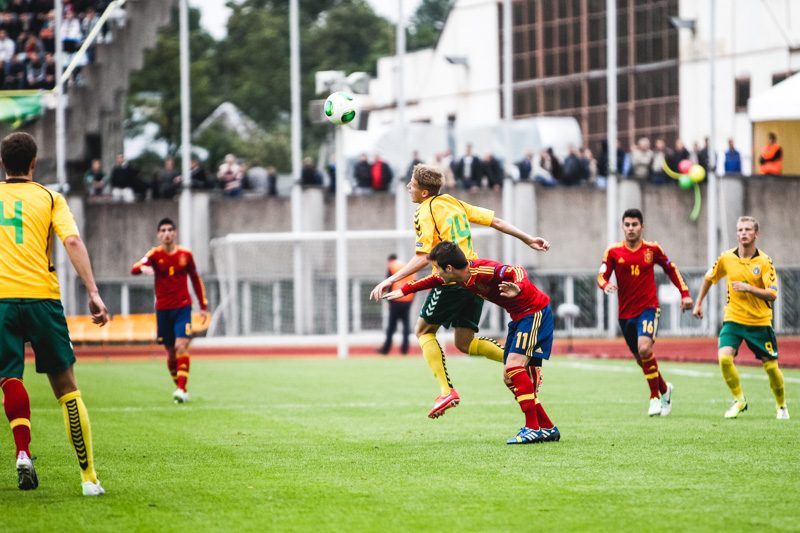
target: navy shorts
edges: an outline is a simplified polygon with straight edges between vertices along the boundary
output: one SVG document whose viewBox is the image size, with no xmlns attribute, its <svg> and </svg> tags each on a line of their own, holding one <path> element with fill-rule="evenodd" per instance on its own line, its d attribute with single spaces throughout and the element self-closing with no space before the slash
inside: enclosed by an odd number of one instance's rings
<svg viewBox="0 0 800 533">
<path fill-rule="evenodd" d="M 177 338 L 190 338 L 192 334 L 191 325 L 191 306 L 188 305 L 180 308 L 156 311 L 157 323 L 157 334 L 158 338 L 157 342 L 166 346 L 173 346 Z"/>
<path fill-rule="evenodd" d="M 638 337 L 649 337 L 654 341 L 656 340 L 660 310 L 659 308 L 648 308 L 642 312 L 639 316 L 625 319 L 620 319 L 619 324 L 626 342 L 633 355 L 638 357 Z"/>
<path fill-rule="evenodd" d="M 518 320 L 509 322 L 508 327 L 508 333 L 504 349 L 504 363 L 507 359 L 509 353 L 517 353 L 533 359 L 549 359 L 552 349 L 554 330 L 554 322 L 551 309 L 549 305 L 540 311 L 530 314 Z"/>
</svg>

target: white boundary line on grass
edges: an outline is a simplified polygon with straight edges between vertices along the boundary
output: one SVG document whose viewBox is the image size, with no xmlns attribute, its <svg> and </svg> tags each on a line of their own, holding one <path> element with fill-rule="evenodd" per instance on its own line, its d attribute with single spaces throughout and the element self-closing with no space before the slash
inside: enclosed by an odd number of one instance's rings
<svg viewBox="0 0 800 533">
<path fill-rule="evenodd" d="M 641 373 L 641 370 L 637 367 L 629 365 L 624 366 L 616 365 L 602 365 L 581 361 L 565 361 L 556 363 L 559 366 L 586 370 L 612 372 L 633 373 Z M 713 378 L 720 377 L 718 373 L 680 368 L 670 368 L 669 373 L 688 377 L 705 378 Z M 767 381 L 767 375 L 740 373 L 741 378 L 763 381 Z M 800 384 L 800 378 L 788 377 L 784 377 L 785 383 Z"/>
</svg>

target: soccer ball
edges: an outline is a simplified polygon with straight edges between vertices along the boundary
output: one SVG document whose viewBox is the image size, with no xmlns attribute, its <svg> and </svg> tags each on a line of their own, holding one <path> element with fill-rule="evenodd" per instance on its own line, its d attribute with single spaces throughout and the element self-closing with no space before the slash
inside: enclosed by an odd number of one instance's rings
<svg viewBox="0 0 800 533">
<path fill-rule="evenodd" d="M 335 125 L 342 125 L 350 123 L 355 119 L 357 112 L 355 101 L 352 95 L 348 93 L 339 91 L 331 94 L 326 100 L 324 104 L 323 111 L 326 118 Z"/>
</svg>

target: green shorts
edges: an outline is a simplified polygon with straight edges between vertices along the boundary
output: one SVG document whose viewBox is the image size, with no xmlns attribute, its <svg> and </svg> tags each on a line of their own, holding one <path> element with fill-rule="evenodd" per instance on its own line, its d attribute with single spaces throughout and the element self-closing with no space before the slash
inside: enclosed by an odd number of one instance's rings
<svg viewBox="0 0 800 533">
<path fill-rule="evenodd" d="M 483 300 L 463 287 L 453 284 L 434 288 L 429 293 L 419 315 L 427 324 L 441 325 L 447 328 L 452 327 L 459 327 L 468 328 L 476 332 L 478 331 L 483 304 Z"/>
<path fill-rule="evenodd" d="M 771 360 L 777 360 L 778 356 L 778 349 L 776 337 L 772 326 L 753 326 L 727 321 L 722 326 L 719 337 L 718 348 L 727 347 L 732 347 L 737 355 L 742 341 L 744 341 L 757 358 L 762 361 Z"/>
<path fill-rule="evenodd" d="M 0 299 L 0 377 L 11 378 L 21 378 L 24 370 L 24 342 L 30 342 L 35 353 L 36 371 L 40 373 L 57 373 L 71 367 L 75 361 L 74 351 L 70 339 L 62 305 L 59 300 L 39 299 Z"/>
</svg>

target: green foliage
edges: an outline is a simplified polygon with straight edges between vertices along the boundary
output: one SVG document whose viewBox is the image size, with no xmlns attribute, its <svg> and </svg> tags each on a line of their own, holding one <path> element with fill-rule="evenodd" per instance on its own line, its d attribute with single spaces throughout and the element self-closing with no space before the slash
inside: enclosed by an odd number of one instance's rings
<svg viewBox="0 0 800 533">
<path fill-rule="evenodd" d="M 563 434 L 561 442 L 522 446 L 504 444 L 520 427 L 523 415 L 503 383 L 499 364 L 460 357 L 448 359 L 448 369 L 462 396 L 462 404 L 434 422 L 425 417 L 438 390 L 422 357 L 356 358 L 345 361 L 322 357 L 246 359 L 198 357 L 193 360 L 190 379 L 191 403 L 179 406 L 171 402 L 173 386 L 162 361 L 81 361 L 76 370 L 92 425 L 97 470 L 107 494 L 91 502 L 80 496 L 78 465 L 65 437 L 62 413 L 45 379 L 28 366 L 26 383 L 32 400 L 33 448 L 41 486 L 32 492 L 17 491 L 11 458 L 1 482 L 5 531 L 55 531 L 54 517 L 63 517 L 73 530 L 99 531 L 528 531 L 543 523 L 558 531 L 740 531 L 788 531 L 797 529 L 798 487 L 792 472 L 799 471 L 796 421 L 776 422 L 771 392 L 760 368 L 740 368 L 751 408 L 736 421 L 722 419 L 728 392 L 716 366 L 661 363 L 662 370 L 675 385 L 675 406 L 669 418 L 647 418 L 647 386 L 634 361 L 575 360 L 557 356 L 546 364 L 541 399 Z M 8 424 L 1 424 L 0 441 L 7 456 L 13 441 Z M 795 387 L 800 373 L 785 369 L 788 391 Z"/>
<path fill-rule="evenodd" d="M 129 90 L 130 98 L 129 104 L 137 104 L 138 93 L 144 92 L 157 93 L 161 96 L 159 106 L 151 106 L 147 115 L 143 117 L 138 117 L 139 121 L 153 121 L 159 125 L 161 134 L 168 143 L 170 152 L 174 154 L 180 143 L 180 95 L 178 18 L 176 9 L 173 13 L 173 22 L 169 28 L 159 35 L 157 45 L 145 54 L 144 66 L 140 71 L 132 73 Z M 216 70 L 214 40 L 199 27 L 199 12 L 195 9 L 190 9 L 190 34 L 191 118 L 191 123 L 196 126 L 218 105 L 222 102 L 215 86 Z"/>
<path fill-rule="evenodd" d="M 255 153 L 265 163 L 274 164 L 284 172 L 289 168 L 290 66 L 288 3 L 284 0 L 247 0 L 230 3 L 232 14 L 228 21 L 228 37 L 217 42 L 198 28 L 198 11 L 191 11 L 192 103 L 192 125 L 196 127 L 221 102 L 230 101 L 268 132 L 262 139 L 228 139 L 229 132 L 206 132 L 194 141 L 212 151 L 212 161 L 230 151 L 240 155 Z M 320 97 L 314 94 L 314 73 L 320 70 L 366 71 L 374 74 L 378 57 L 390 54 L 394 30 L 389 22 L 376 15 L 365 0 L 305 0 L 300 2 L 301 54 L 301 98 L 304 117 L 304 144 L 308 153 L 314 153 L 329 129 L 323 126 L 312 126 L 308 118 L 308 100 Z M 179 57 L 177 16 L 171 27 L 160 36 L 157 46 L 147 53 L 144 68 L 133 76 L 130 89 L 132 106 L 140 102 L 136 94 L 143 91 L 161 93 L 161 104 L 144 117 L 129 117 L 129 131 L 134 130 L 141 121 L 152 120 L 158 123 L 173 152 L 177 150 L 180 139 Z"/>
<path fill-rule="evenodd" d="M 279 172 L 289 172 L 291 167 L 290 160 L 290 133 L 288 125 L 276 125 L 270 133 L 248 139 L 243 139 L 234 132 L 221 128 L 207 128 L 194 140 L 194 144 L 205 147 L 209 152 L 208 163 L 208 169 L 216 169 L 223 160 L 226 154 L 232 153 L 246 162 L 257 160 L 264 164 L 275 166 Z"/>
<path fill-rule="evenodd" d="M 407 49 L 410 51 L 433 47 L 436 43 L 443 28 L 449 12 L 452 2 L 451 0 L 423 0 L 409 21 L 408 32 Z"/>
</svg>

